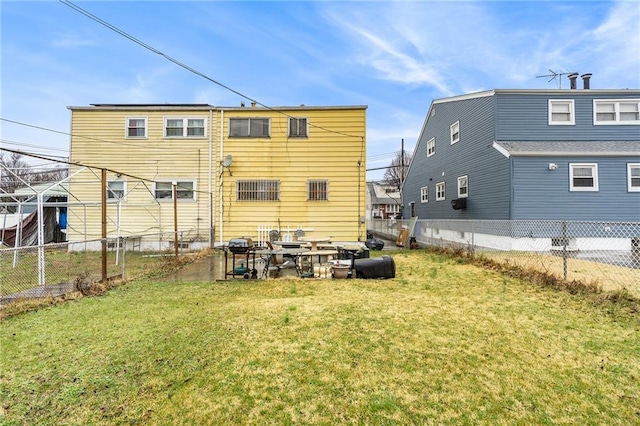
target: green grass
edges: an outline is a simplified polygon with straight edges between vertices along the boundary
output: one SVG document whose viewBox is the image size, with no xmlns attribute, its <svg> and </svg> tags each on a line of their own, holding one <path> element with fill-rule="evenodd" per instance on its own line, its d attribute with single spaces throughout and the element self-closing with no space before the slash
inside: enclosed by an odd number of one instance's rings
<svg viewBox="0 0 640 426">
<path fill-rule="evenodd" d="M 535 285 L 460 261 L 421 251 L 394 252 L 398 277 L 390 280 L 276 280 L 187 283 L 137 281 L 117 288 L 100 297 L 85 298 L 8 318 L 1 323 L 0 424 L 421 424 L 640 424 L 640 324 L 637 311 L 613 308 L 609 301 L 587 293 L 575 294 Z"/>
</svg>

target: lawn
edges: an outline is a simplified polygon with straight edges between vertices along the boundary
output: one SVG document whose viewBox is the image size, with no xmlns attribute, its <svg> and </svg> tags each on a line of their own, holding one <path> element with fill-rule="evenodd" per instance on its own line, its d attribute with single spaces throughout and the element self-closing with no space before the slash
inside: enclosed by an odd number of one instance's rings
<svg viewBox="0 0 640 426">
<path fill-rule="evenodd" d="M 398 270 L 395 280 L 342 280 L 288 279 L 195 283 L 177 283 L 146 280 L 128 283 L 101 296 L 85 298 L 4 319 L 1 324 L 0 424 L 477 424 L 592 424 L 623 425 L 640 423 L 640 314 L 596 295 L 566 292 L 530 283 L 437 254 L 417 250 L 392 253 Z"/>
</svg>

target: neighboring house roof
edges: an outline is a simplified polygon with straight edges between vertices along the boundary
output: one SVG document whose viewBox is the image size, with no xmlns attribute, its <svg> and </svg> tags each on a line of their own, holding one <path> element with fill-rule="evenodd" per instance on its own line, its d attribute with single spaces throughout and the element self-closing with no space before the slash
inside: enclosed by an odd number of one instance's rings
<svg viewBox="0 0 640 426">
<path fill-rule="evenodd" d="M 369 192 L 371 196 L 371 200 L 372 204 L 395 204 L 399 203 L 400 199 L 400 191 L 395 191 L 388 194 L 387 189 L 392 187 L 388 185 L 383 185 L 377 184 L 373 182 L 368 182 Z"/>
<path fill-rule="evenodd" d="M 41 183 L 33 184 L 27 187 L 17 188 L 13 193 L 9 194 L 1 194 L 5 197 L 16 196 L 35 196 L 35 195 L 43 192 L 54 185 L 54 182 L 47 182 Z M 68 182 L 63 182 L 44 193 L 49 197 L 63 197 L 69 195 L 69 186 Z"/>
<path fill-rule="evenodd" d="M 563 156 L 615 156 L 640 155 L 640 141 L 496 141 L 493 146 L 505 156 L 542 156 L 546 155 Z"/>
</svg>

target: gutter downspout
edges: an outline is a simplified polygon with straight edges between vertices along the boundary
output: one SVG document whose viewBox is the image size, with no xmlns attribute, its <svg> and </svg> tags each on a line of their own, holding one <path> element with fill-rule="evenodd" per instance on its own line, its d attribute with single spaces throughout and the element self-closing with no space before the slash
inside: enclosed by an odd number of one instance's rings
<svg viewBox="0 0 640 426">
<path fill-rule="evenodd" d="M 210 249 L 214 247 L 214 222 L 213 215 L 212 172 L 213 141 L 212 128 L 213 130 L 212 117 L 213 111 L 211 108 L 209 111 L 209 129 L 210 127 L 209 135 L 208 158 L 208 201 L 209 231 L 209 236 L 208 240 Z"/>
<path fill-rule="evenodd" d="M 223 244 L 223 180 L 224 170 L 220 162 L 219 185 L 218 183 L 219 189 L 219 243 L 222 247 Z M 224 111 L 223 108 L 220 112 L 220 144 L 219 142 L 220 150 L 220 161 L 222 161 L 224 150 Z"/>
</svg>

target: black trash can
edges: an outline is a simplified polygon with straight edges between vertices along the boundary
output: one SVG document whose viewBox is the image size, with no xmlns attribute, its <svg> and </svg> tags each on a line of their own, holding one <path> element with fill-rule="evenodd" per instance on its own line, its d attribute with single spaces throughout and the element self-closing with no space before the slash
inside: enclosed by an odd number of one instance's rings
<svg viewBox="0 0 640 426">
<path fill-rule="evenodd" d="M 392 257 L 388 256 L 383 256 L 379 258 L 353 259 L 352 275 L 356 278 L 373 279 L 378 279 L 395 278 L 395 263 Z"/>
</svg>

